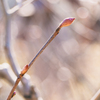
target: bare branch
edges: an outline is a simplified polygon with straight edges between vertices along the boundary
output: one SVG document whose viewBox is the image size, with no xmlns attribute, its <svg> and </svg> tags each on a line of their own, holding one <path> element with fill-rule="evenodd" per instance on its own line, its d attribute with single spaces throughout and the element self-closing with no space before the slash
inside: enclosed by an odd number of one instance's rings
<svg viewBox="0 0 100 100">
<path fill-rule="evenodd" d="M 56 30 L 50 37 L 40 50 L 32 60 L 29 64 L 30 65 L 26 65 L 21 72 L 16 81 L 7 99 L 8 100 L 10 100 L 18 84 L 24 75 L 32 65 L 34 62 L 40 55 L 44 50 L 50 43 L 58 34 L 61 28 L 67 26 L 68 26 L 76 19 L 74 18 L 70 18 L 66 19 L 60 24 Z"/>
<path fill-rule="evenodd" d="M 29 67 L 31 67 L 31 66 L 34 62 L 39 56 L 43 51 L 50 43 L 58 34 L 61 28 L 65 26 L 69 26 L 75 19 L 76 18 L 70 18 L 66 19 L 60 24 L 56 30 L 47 41 L 40 50 L 29 64 Z"/>
</svg>

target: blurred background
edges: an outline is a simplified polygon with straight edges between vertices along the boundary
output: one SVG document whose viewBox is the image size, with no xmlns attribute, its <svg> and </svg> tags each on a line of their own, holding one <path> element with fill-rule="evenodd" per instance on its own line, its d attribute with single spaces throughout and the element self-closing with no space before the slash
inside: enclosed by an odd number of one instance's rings
<svg viewBox="0 0 100 100">
<path fill-rule="evenodd" d="M 11 20 L 11 43 L 12 51 L 16 61 L 20 66 L 22 68 L 31 61 L 36 54 L 42 46 L 56 29 L 60 22 L 64 19 L 68 17 L 76 17 L 75 21 L 70 26 L 62 28 L 59 35 L 54 39 L 35 62 L 32 66 L 27 73 L 30 75 L 32 83 L 38 90 L 41 97 L 45 100 L 90 100 L 95 93 L 99 90 L 100 86 L 100 49 L 100 0 L 34 0 L 26 5 L 21 7 L 19 2 L 21 0 L 14 1 L 16 0 L 8 0 L 9 7 L 12 9 L 18 4 L 20 8 L 10 16 Z M 5 42 L 5 18 L 4 13 L 2 9 L 2 5 L 0 2 L 0 64 L 7 63 L 7 60 L 4 48 Z M 5 78 L 0 78 L 0 100 L 5 100 L 10 91 L 12 87 L 9 82 L 4 79 Z M 17 95 L 11 100 L 25 100 L 21 95 L 17 93 Z M 30 0 L 22 0 L 22 2 L 28 1 Z"/>
</svg>

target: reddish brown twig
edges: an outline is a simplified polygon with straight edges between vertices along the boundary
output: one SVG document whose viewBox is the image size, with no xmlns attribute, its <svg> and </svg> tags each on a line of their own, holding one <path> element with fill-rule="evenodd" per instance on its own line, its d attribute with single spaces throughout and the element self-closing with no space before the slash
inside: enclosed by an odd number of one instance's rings
<svg viewBox="0 0 100 100">
<path fill-rule="evenodd" d="M 21 72 L 14 85 L 14 86 L 11 91 L 7 99 L 8 100 L 10 100 L 18 84 L 24 75 L 28 70 L 34 62 L 39 56 L 43 51 L 50 43 L 58 34 L 61 28 L 67 26 L 71 25 L 71 23 L 76 19 L 74 18 L 68 18 L 66 19 L 62 22 L 61 23 L 56 30 L 50 37 L 40 50 L 32 60 L 29 64 L 30 65 L 26 65 Z"/>
</svg>

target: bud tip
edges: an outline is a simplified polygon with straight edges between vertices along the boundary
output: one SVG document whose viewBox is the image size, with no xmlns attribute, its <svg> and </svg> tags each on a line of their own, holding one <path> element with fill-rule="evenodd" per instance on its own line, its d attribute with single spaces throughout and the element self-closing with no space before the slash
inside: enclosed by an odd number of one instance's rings
<svg viewBox="0 0 100 100">
<path fill-rule="evenodd" d="M 65 19 L 61 22 L 60 27 L 63 27 L 71 25 L 72 23 L 75 19 L 76 18 L 67 18 Z"/>
<path fill-rule="evenodd" d="M 29 67 L 28 66 L 27 64 L 22 70 L 21 73 L 22 75 L 26 73 Z"/>
</svg>

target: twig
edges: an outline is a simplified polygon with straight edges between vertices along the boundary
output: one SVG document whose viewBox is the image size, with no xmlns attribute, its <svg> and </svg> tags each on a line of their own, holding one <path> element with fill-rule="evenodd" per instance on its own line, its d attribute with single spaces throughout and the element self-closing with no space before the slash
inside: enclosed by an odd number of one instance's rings
<svg viewBox="0 0 100 100">
<path fill-rule="evenodd" d="M 7 99 L 8 100 L 10 100 L 18 84 L 24 75 L 32 65 L 34 62 L 44 50 L 50 43 L 58 34 L 61 28 L 65 26 L 69 26 L 75 19 L 76 18 L 69 18 L 67 19 L 66 19 L 60 24 L 56 30 L 50 37 L 40 50 L 32 60 L 29 64 L 30 65 L 26 65 L 21 72 L 14 85 Z"/>
<path fill-rule="evenodd" d="M 58 34 L 61 28 L 65 26 L 69 26 L 73 21 L 75 18 L 69 18 L 71 19 L 66 19 L 60 24 L 56 30 L 47 41 L 40 50 L 29 64 L 29 67 L 31 67 L 31 66 L 38 57 L 49 44 Z"/>
</svg>

